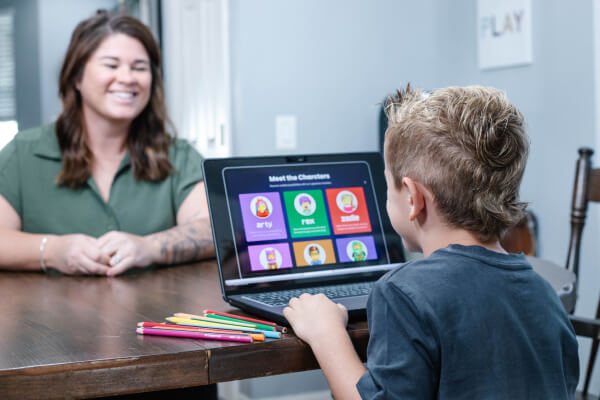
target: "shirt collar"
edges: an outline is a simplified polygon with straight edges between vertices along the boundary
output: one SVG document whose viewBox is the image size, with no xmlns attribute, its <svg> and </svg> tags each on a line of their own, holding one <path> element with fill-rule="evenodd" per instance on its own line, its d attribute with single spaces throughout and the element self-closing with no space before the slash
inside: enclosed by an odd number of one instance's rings
<svg viewBox="0 0 600 400">
<path fill-rule="evenodd" d="M 41 132 L 40 137 L 36 144 L 34 148 L 34 155 L 41 157 L 56 160 L 61 160 L 62 156 L 58 142 L 54 123 L 52 123 L 41 127 Z"/>
<path fill-rule="evenodd" d="M 125 169 L 131 165 L 131 162 L 129 150 L 126 150 L 123 159 L 122 159 L 117 171 L 116 174 L 118 174 Z"/>
<path fill-rule="evenodd" d="M 55 126 L 55 122 L 42 127 L 40 137 L 35 147 L 34 151 L 34 155 L 44 158 L 62 161 L 62 155 L 58 141 Z M 117 174 L 131 165 L 129 150 L 126 150 L 125 154 L 117 171 Z"/>
</svg>

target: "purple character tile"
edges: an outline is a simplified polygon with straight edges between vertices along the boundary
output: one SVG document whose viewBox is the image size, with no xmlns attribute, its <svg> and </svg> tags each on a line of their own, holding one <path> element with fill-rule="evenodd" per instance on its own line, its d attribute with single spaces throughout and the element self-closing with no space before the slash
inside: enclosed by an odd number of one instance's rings
<svg viewBox="0 0 600 400">
<path fill-rule="evenodd" d="M 248 252 L 252 271 L 259 271 L 279 269 L 292 267 L 292 262 L 288 243 L 276 243 L 274 244 L 269 244 L 248 246 Z"/>
<path fill-rule="evenodd" d="M 377 259 L 377 255 L 373 237 L 371 236 L 359 236 L 347 238 L 336 239 L 336 244 L 340 260 L 340 262 L 356 262 Z"/>
<path fill-rule="evenodd" d="M 264 193 L 254 193 L 240 194 L 239 197 L 246 239 L 247 242 L 281 239 L 287 238 L 283 214 L 280 197 L 278 192 L 266 192 Z"/>
</svg>

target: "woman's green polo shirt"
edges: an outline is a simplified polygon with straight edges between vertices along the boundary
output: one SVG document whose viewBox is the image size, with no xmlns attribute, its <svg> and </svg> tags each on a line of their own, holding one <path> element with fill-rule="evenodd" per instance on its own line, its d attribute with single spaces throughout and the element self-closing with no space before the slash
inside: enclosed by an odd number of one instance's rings
<svg viewBox="0 0 600 400">
<path fill-rule="evenodd" d="M 116 230 L 141 235 L 146 235 L 171 228 L 176 225 L 176 215 L 180 206 L 197 182 L 202 180 L 202 156 L 184 140 L 176 139 L 169 149 L 169 157 L 175 171 L 160 183 L 134 180 L 128 151 L 122 161 L 112 183 L 108 203 L 103 200 L 92 177 L 81 188 L 73 189 L 54 183 L 62 167 L 62 159 L 55 131 L 55 125 L 51 124 L 19 133 L 0 153 L 0 193 L 12 206 L 22 219 L 22 231 L 32 233 L 65 234 L 80 233 L 98 237 L 111 230 Z"/>
</svg>

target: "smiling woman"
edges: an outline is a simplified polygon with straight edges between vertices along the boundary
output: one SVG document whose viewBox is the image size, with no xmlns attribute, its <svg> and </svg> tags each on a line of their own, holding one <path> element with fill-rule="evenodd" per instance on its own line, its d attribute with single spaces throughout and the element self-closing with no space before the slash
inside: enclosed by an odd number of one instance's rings
<svg viewBox="0 0 600 400">
<path fill-rule="evenodd" d="M 152 77 L 149 58 L 143 45 L 137 40 L 124 34 L 118 33 L 107 37 L 92 55 L 86 64 L 82 78 L 75 86 L 81 95 L 84 114 L 88 120 L 99 120 L 130 121 L 142 112 L 149 100 L 152 81 Z"/>
<path fill-rule="evenodd" d="M 147 27 L 130 16 L 99 11 L 96 15 L 80 23 L 74 31 L 61 70 L 59 86 L 63 109 L 56 123 L 19 133 L 0 153 L 0 268 L 24 270 L 45 270 L 48 266 L 67 274 L 117 275 L 133 267 L 186 262 L 214 255 L 201 169 L 201 157 L 187 142 L 173 138 L 166 130 L 168 118 L 165 106 L 158 45 Z"/>
</svg>

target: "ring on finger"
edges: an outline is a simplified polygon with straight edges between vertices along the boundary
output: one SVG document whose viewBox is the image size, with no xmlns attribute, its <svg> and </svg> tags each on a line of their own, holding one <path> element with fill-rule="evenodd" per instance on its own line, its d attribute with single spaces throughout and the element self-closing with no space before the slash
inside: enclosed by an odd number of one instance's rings
<svg viewBox="0 0 600 400">
<path fill-rule="evenodd" d="M 119 263 L 121 260 L 121 258 L 118 253 L 115 253 L 111 258 L 111 264 L 115 265 Z"/>
</svg>

